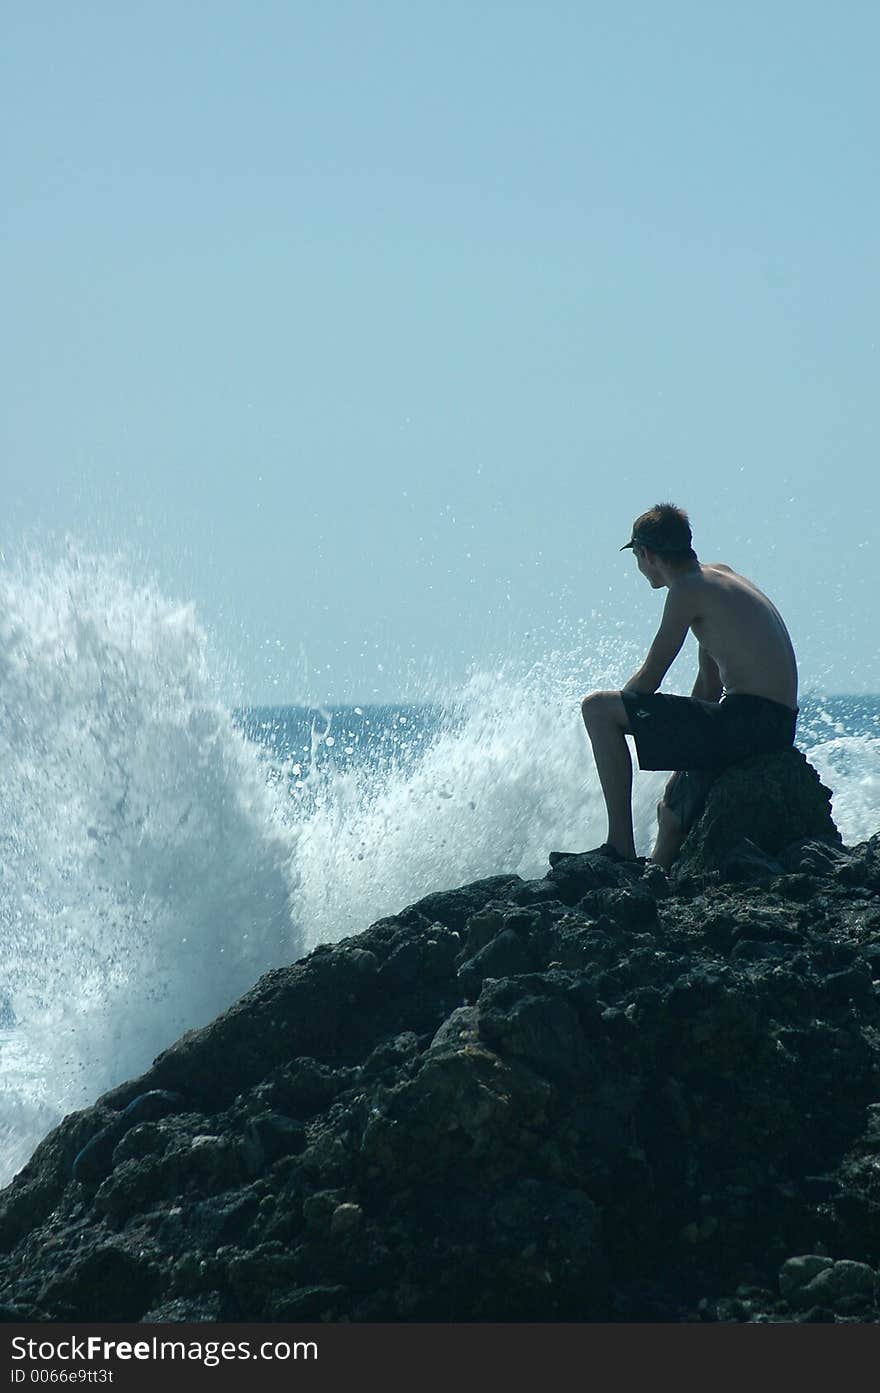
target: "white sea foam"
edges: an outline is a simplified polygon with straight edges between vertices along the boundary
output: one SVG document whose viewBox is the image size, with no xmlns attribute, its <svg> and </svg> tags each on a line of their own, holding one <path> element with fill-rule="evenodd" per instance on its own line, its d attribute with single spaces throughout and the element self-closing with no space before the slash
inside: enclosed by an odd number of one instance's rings
<svg viewBox="0 0 880 1393">
<path fill-rule="evenodd" d="M 329 772 L 308 817 L 297 826 L 298 917 L 310 944 L 351 934 L 430 891 L 509 871 L 528 878 L 546 874 L 550 849 L 582 850 L 604 841 L 607 829 L 604 805 L 579 714 L 579 697 L 589 689 L 610 684 L 621 655 L 593 650 L 586 663 L 571 653 L 558 653 L 552 661 L 518 674 L 510 670 L 476 673 L 449 705 L 449 715 L 414 768 L 391 768 L 378 780 L 366 771 Z M 648 850 L 656 804 L 665 775 L 635 773 L 634 812 L 637 842 Z"/>
<path fill-rule="evenodd" d="M 0 1009 L 14 1016 L 14 1043 L 1 1047 L 0 1133 L 13 1137 L 4 1169 L 7 1176 L 52 1121 L 141 1069 L 185 1029 L 206 1022 L 251 985 L 264 969 L 296 957 L 301 947 L 291 923 L 290 903 L 295 887 L 291 836 L 281 824 L 257 755 L 211 693 L 205 641 L 189 607 L 175 606 L 151 589 L 132 587 L 116 565 L 74 553 L 46 570 L 32 563 L 0 573 L 0 844 L 4 867 L 0 885 Z"/>
<path fill-rule="evenodd" d="M 871 837 L 880 829 L 880 738 L 865 736 L 839 736 L 813 744 L 800 743 L 808 760 L 816 769 L 826 786 L 832 790 L 832 813 L 846 845 L 855 845 Z"/>
<path fill-rule="evenodd" d="M 62 1114 L 93 1101 L 104 1089 L 144 1069 L 158 1051 L 224 1009 L 269 967 L 294 959 L 316 943 L 353 934 L 425 894 L 496 873 L 545 874 L 549 849 L 582 849 L 605 839 L 604 806 L 577 707 L 583 692 L 618 685 L 638 661 L 614 633 L 603 636 L 589 627 L 553 647 L 543 662 L 476 671 L 460 691 L 423 693 L 447 712 L 432 735 L 384 761 L 310 761 L 293 787 L 241 733 L 216 696 L 206 640 L 189 605 L 173 605 L 153 587 L 133 585 L 121 563 L 71 552 L 62 562 L 0 571 L 0 855 L 0 1026 L 14 1011 L 14 1025 L 0 1037 L 0 1181 L 8 1178 Z M 819 721 L 807 753 L 835 790 L 834 811 L 847 843 L 871 835 L 880 823 L 880 740 L 846 735 Z M 634 818 L 638 850 L 650 849 L 655 805 L 666 775 L 634 772 Z"/>
</svg>

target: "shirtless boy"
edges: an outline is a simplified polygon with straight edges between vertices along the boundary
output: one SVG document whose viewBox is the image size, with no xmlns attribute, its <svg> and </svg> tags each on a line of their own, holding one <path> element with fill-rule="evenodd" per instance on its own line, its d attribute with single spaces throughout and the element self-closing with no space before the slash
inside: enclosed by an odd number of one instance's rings
<svg viewBox="0 0 880 1393">
<path fill-rule="evenodd" d="M 793 746 L 797 714 L 797 664 L 790 637 L 776 606 L 750 581 L 722 563 L 701 564 L 691 545 L 691 530 L 686 513 L 671 504 L 658 504 L 636 519 L 629 543 L 641 572 L 653 589 L 668 588 L 662 621 L 644 663 L 619 691 L 596 692 L 583 699 L 582 714 L 592 747 L 608 814 L 608 840 L 597 850 L 614 859 L 635 859 L 631 804 L 632 766 L 625 735 L 633 735 L 640 769 L 675 771 L 657 808 L 658 834 L 650 859 L 667 869 L 677 856 L 687 832 L 701 813 L 709 787 L 721 768 L 753 755 Z M 691 698 L 663 694 L 657 690 L 691 630 L 699 643 L 699 669 Z"/>
</svg>

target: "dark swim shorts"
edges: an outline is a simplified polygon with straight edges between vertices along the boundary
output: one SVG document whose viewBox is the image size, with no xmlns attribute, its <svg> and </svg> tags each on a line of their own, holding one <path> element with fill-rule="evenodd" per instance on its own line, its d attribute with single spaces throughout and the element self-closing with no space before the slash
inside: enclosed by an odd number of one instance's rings
<svg viewBox="0 0 880 1393">
<path fill-rule="evenodd" d="M 664 802 L 677 814 L 687 832 L 702 811 L 709 788 L 723 768 L 754 755 L 790 748 L 794 742 L 798 711 L 758 695 L 730 694 L 717 703 L 661 693 L 641 695 L 629 692 L 621 693 L 636 747 L 639 767 L 644 770 L 676 770 L 664 793 Z"/>
</svg>

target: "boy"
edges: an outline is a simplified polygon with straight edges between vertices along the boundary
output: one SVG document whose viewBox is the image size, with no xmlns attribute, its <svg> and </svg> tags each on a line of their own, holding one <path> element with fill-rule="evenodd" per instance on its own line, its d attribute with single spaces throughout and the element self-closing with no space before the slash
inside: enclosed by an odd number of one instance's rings
<svg viewBox="0 0 880 1393">
<path fill-rule="evenodd" d="M 650 858 L 668 870 L 704 805 L 709 786 L 722 768 L 755 754 L 792 747 L 796 731 L 798 678 L 796 658 L 787 628 L 772 602 L 757 586 L 722 563 L 701 564 L 693 548 L 688 514 L 671 503 L 655 505 L 634 522 L 631 540 L 621 549 L 632 548 L 639 569 L 653 589 L 668 588 L 662 621 L 644 663 L 619 692 L 595 692 L 582 701 L 582 714 L 592 746 L 608 814 L 608 839 L 597 851 L 614 859 L 635 859 L 631 804 L 632 767 L 625 735 L 633 735 L 640 769 L 676 769 L 658 806 L 658 836 Z M 699 643 L 699 671 L 691 697 L 670 696 L 657 691 L 690 630 Z"/>
</svg>

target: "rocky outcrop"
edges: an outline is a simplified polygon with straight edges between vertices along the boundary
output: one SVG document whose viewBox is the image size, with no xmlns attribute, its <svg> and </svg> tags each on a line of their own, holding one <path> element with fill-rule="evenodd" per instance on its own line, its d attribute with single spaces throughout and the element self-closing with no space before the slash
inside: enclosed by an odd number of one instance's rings
<svg viewBox="0 0 880 1393">
<path fill-rule="evenodd" d="M 502 876 L 436 895 L 265 978 L 222 1017 L 176 1042 L 148 1071 L 59 1125 L 0 1199 L 0 1308 L 9 1321 L 277 1321 L 879 1321 L 876 1282 L 880 1261 L 880 834 L 855 849 L 802 839 L 742 882 L 713 874 L 667 877 L 661 870 L 588 855 L 565 858 L 542 880 Z"/>
<path fill-rule="evenodd" d="M 710 788 L 704 810 L 684 842 L 674 870 L 680 876 L 720 871 L 730 878 L 748 879 L 772 869 L 780 873 L 786 867 L 777 859 L 783 850 L 803 841 L 824 842 L 833 847 L 841 846 L 841 837 L 831 815 L 831 793 L 799 750 L 793 749 L 754 757 L 723 770 Z"/>
</svg>

